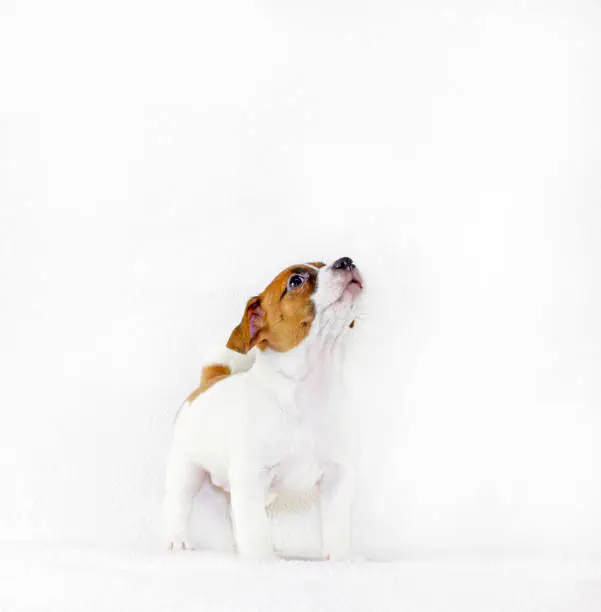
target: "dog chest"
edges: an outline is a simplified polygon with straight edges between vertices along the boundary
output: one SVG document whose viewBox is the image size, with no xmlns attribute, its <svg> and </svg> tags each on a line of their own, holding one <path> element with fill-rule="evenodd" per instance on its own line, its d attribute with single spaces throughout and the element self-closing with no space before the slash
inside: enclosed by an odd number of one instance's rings
<svg viewBox="0 0 601 612">
<path fill-rule="evenodd" d="M 323 472 L 317 459 L 310 456 L 295 456 L 291 455 L 284 458 L 276 468 L 271 488 L 276 491 L 287 490 L 298 492 L 302 492 L 311 489 L 319 480 Z"/>
<path fill-rule="evenodd" d="M 289 424 L 282 436 L 280 450 L 281 454 L 273 473 L 273 489 L 287 489 L 297 491 L 304 491 L 313 487 L 321 476 L 322 472 L 319 456 L 319 443 L 311 422 L 302 420 Z"/>
</svg>

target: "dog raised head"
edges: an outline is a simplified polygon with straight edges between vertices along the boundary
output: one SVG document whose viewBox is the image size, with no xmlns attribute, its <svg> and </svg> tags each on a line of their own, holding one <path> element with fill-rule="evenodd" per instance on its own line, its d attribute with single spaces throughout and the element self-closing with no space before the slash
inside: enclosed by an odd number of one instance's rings
<svg viewBox="0 0 601 612">
<path fill-rule="evenodd" d="M 350 317 L 348 324 L 352 324 L 352 316 L 356 301 L 363 288 L 363 280 L 351 258 L 343 257 L 329 265 L 319 262 L 291 266 L 278 274 L 262 293 L 249 299 L 241 322 L 233 331 L 226 346 L 244 355 L 254 346 L 263 351 L 268 348 L 278 352 L 286 352 L 298 346 L 310 333 L 315 320 L 333 320 L 342 321 Z"/>
</svg>

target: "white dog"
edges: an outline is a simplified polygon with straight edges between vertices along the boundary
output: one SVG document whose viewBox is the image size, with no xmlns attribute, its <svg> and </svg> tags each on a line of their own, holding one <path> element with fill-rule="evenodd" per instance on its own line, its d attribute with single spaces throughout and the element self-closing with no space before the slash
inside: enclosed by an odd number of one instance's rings
<svg viewBox="0 0 601 612">
<path fill-rule="evenodd" d="M 322 553 L 325 559 L 345 559 L 351 554 L 351 507 L 353 484 L 348 445 L 344 431 L 345 413 L 335 395 L 341 364 L 340 342 L 353 324 L 356 306 L 363 289 L 362 278 L 351 259 L 345 256 L 329 265 L 316 263 L 293 266 L 280 273 L 261 294 L 248 301 L 242 321 L 232 332 L 223 359 L 204 368 L 201 386 L 193 392 L 182 406 L 176 418 L 172 447 L 167 465 L 164 510 L 167 543 L 171 549 L 188 549 L 187 524 L 194 496 L 208 476 L 216 486 L 230 492 L 233 524 L 238 554 L 247 557 L 273 557 L 274 553 L 266 507 L 278 494 L 291 491 L 301 493 L 318 485 L 322 528 Z"/>
</svg>

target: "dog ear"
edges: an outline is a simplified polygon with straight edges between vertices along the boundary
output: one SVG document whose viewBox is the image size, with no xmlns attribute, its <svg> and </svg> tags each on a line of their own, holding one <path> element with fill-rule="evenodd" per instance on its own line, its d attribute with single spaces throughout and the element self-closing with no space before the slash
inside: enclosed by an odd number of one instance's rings
<svg viewBox="0 0 601 612">
<path fill-rule="evenodd" d="M 260 296 L 254 296 L 248 300 L 243 317 L 239 325 L 234 328 L 226 345 L 230 349 L 245 354 L 258 343 L 260 333 L 266 326 L 265 313 L 261 305 L 261 300 Z"/>
<path fill-rule="evenodd" d="M 354 328 L 355 323 L 355 319 L 353 319 L 349 325 L 349 328 Z"/>
</svg>

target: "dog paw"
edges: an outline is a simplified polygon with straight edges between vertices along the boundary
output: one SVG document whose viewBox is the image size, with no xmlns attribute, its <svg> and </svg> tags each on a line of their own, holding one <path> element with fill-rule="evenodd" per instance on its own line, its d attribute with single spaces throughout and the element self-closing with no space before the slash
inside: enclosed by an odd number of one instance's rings
<svg viewBox="0 0 601 612">
<path fill-rule="evenodd" d="M 169 551 L 173 552 L 186 551 L 190 551 L 194 550 L 193 546 L 188 541 L 184 539 L 180 539 L 176 538 L 169 541 L 167 546 Z"/>
</svg>

